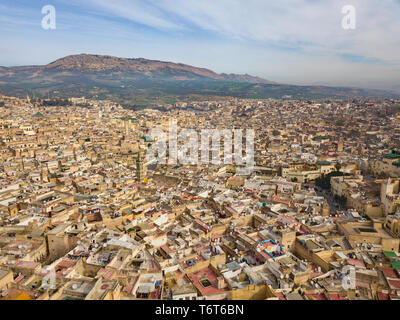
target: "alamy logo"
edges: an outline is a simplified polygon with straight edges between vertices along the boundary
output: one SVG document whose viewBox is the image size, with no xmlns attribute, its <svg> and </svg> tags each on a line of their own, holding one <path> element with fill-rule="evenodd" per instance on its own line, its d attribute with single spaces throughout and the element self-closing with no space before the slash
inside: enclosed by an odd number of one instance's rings
<svg viewBox="0 0 400 320">
<path fill-rule="evenodd" d="M 177 121 L 170 121 L 168 134 L 160 129 L 152 129 L 148 135 L 155 141 L 149 148 L 146 157 L 147 162 L 152 163 L 167 164 L 167 148 L 168 150 L 168 164 L 172 165 L 176 164 L 189 165 L 203 164 L 224 165 L 234 164 L 238 166 L 236 174 L 250 174 L 254 166 L 254 130 L 246 130 L 246 151 L 243 158 L 243 133 L 241 129 L 225 129 L 221 130 L 215 129 L 203 129 L 200 133 L 200 143 L 198 132 L 193 129 L 184 129 L 178 132 Z M 221 139 L 223 139 L 223 161 L 221 161 Z M 210 147 L 210 139 L 211 141 L 211 150 Z"/>
<path fill-rule="evenodd" d="M 50 5 L 47 5 L 42 8 L 42 14 L 46 14 L 45 15 L 42 19 L 41 24 L 43 29 L 47 30 L 52 29 L 56 29 L 56 10 L 54 6 Z"/>
<path fill-rule="evenodd" d="M 345 15 L 342 20 L 342 28 L 345 30 L 352 30 L 356 29 L 356 8 L 352 5 L 344 5 L 342 9 L 342 14 L 344 14 Z"/>
</svg>

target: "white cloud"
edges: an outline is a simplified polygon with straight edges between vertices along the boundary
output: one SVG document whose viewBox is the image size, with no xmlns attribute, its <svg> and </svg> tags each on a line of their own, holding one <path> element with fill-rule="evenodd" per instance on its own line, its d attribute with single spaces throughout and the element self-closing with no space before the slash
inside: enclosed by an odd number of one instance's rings
<svg viewBox="0 0 400 320">
<path fill-rule="evenodd" d="M 89 4 L 95 9 L 106 12 L 107 14 L 112 15 L 155 28 L 164 29 L 181 29 L 180 25 L 170 20 L 170 17 L 166 17 L 157 6 L 156 4 L 151 1 L 131 0 L 118 0 L 114 1 L 106 0 L 87 0 L 85 4 Z"/>
<path fill-rule="evenodd" d="M 400 21 L 398 17 L 400 13 L 400 5 L 398 1 L 390 0 L 342 0 L 336 1 L 314 0 L 294 0 L 276 1 L 254 0 L 154 0 L 147 1 L 131 0 L 88 0 L 92 7 L 123 18 L 155 28 L 172 30 L 185 28 L 189 30 L 194 27 L 214 32 L 229 38 L 262 42 L 295 48 L 316 54 L 329 54 L 345 53 L 373 58 L 386 61 L 399 62 L 400 50 Z M 343 17 L 341 9 L 350 2 L 357 9 L 357 30 L 343 30 L 340 25 Z"/>
<path fill-rule="evenodd" d="M 400 1 L 390 0 L 149 0 L 88 0 L 84 2 L 79 0 L 55 0 L 56 10 L 61 3 L 65 9 L 58 11 L 57 32 L 44 34 L 42 30 L 32 28 L 28 30 L 32 37 L 18 31 L 12 32 L 14 25 L 40 24 L 39 12 L 29 13 L 34 19 L 26 19 L 20 8 L 8 16 L 4 12 L 0 17 L 0 25 L 9 29 L 11 34 L 19 39 L 28 38 L 40 42 L 54 56 L 73 51 L 77 53 L 83 52 L 102 53 L 131 57 L 141 56 L 154 59 L 175 61 L 209 68 L 219 72 L 249 73 L 278 81 L 296 83 L 321 83 L 388 87 L 395 83 L 400 85 Z M 349 4 L 355 6 L 357 13 L 357 30 L 342 30 L 342 6 Z M 9 46 L 6 51 L 9 58 L 5 59 L 3 49 L 3 61 L 14 61 L 18 52 Z M 142 28 L 130 22 L 134 22 L 151 28 Z M 57 42 L 57 48 L 53 48 L 55 43 L 46 43 L 50 40 Z M 38 55 L 45 50 L 38 49 Z M 33 37 L 34 32 L 40 35 Z"/>
</svg>

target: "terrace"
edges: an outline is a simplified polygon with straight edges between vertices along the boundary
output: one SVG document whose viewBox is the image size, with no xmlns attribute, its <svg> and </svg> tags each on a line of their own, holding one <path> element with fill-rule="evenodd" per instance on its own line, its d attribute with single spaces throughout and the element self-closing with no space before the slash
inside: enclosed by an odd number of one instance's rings
<svg viewBox="0 0 400 320">
<path fill-rule="evenodd" d="M 202 269 L 195 273 L 188 274 L 188 276 L 194 285 L 201 294 L 203 296 L 211 295 L 225 292 L 229 289 L 223 288 L 219 289 L 217 282 L 217 275 L 214 271 L 207 267 L 207 268 Z"/>
</svg>

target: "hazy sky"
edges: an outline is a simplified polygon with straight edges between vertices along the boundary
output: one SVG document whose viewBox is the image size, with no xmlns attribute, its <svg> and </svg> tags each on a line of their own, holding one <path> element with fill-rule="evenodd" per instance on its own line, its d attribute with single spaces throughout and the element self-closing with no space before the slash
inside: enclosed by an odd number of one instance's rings
<svg viewBox="0 0 400 320">
<path fill-rule="evenodd" d="M 0 0 L 0 66 L 35 64 L 45 64 L 70 54 L 87 53 L 104 54 L 125 57 L 139 57 L 177 62 L 208 68 L 220 73 L 247 73 L 280 82 L 300 84 L 321 84 L 400 89 L 400 0 L 171 0 Z M 53 5 L 56 10 L 56 30 L 46 30 L 42 28 L 42 8 L 46 5 Z M 353 5 L 356 10 L 356 28 L 351 30 L 342 29 L 343 5 Z"/>
</svg>

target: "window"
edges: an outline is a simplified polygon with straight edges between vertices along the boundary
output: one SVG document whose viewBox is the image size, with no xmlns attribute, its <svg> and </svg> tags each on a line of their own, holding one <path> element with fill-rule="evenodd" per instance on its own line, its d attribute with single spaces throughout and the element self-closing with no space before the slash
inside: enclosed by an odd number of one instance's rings
<svg viewBox="0 0 400 320">
<path fill-rule="evenodd" d="M 211 280 L 205 279 L 203 279 L 199 281 L 202 286 L 206 288 L 207 287 L 211 286 L 213 284 L 209 281 Z"/>
</svg>

